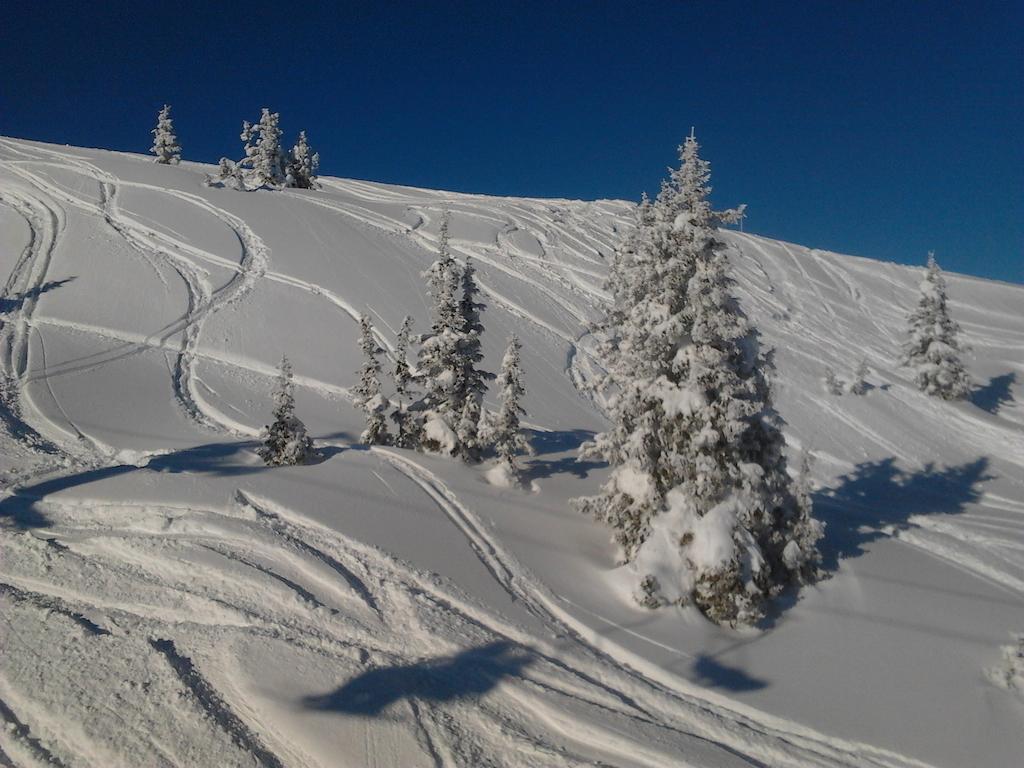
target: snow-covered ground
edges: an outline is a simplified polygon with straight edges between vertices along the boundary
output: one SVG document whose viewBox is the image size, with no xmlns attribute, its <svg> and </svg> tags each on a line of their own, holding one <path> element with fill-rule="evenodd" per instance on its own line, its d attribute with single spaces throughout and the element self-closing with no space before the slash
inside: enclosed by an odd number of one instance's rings
<svg viewBox="0 0 1024 768">
<path fill-rule="evenodd" d="M 433 765 L 798 766 L 1018 766 L 1024 754 L 1024 692 L 1013 688 L 1021 669 L 1001 673 L 1024 622 L 1024 287 L 949 275 L 952 312 L 963 327 L 977 390 L 968 402 L 944 403 L 921 395 L 895 361 L 922 271 L 729 232 L 739 297 L 775 354 L 777 401 L 792 449 L 813 448 L 829 578 L 785 602 L 763 630 L 739 632 L 713 627 L 691 610 L 638 608 L 622 590 L 607 529 L 568 508 L 568 498 L 594 491 L 607 470 L 575 459 L 577 445 L 605 423 L 583 387 L 597 369 L 585 323 L 597 315 L 608 260 L 630 215 L 627 203 L 491 198 L 328 178 L 320 191 L 243 192 L 204 187 L 205 165 L 157 166 L 145 157 L 1 139 L 0 228 L 2 414 L 0 546 L 0 764 L 84 766 L 429 766 Z M 425 329 L 429 320 L 422 272 L 432 261 L 442 207 L 450 207 L 454 255 L 475 259 L 484 293 L 486 366 L 495 371 L 510 333 L 521 337 L 535 457 L 525 463 L 532 488 L 499 488 L 485 481 L 486 466 L 355 444 L 362 420 L 347 398 L 359 370 L 356 316 L 369 311 L 388 346 L 407 312 Z M 254 437 L 269 417 L 273 368 L 284 351 L 295 365 L 299 414 L 318 438 L 324 460 L 304 467 L 265 469 L 254 453 Z M 829 395 L 820 381 L 828 365 L 848 381 L 861 357 L 872 369 L 866 395 Z"/>
</svg>

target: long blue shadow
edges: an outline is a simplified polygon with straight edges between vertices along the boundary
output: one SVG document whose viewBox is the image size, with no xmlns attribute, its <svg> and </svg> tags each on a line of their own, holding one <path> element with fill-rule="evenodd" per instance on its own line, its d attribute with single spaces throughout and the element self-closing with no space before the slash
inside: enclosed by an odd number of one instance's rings
<svg viewBox="0 0 1024 768">
<path fill-rule="evenodd" d="M 705 686 L 717 688 L 735 692 L 759 690 L 767 687 L 768 683 L 764 680 L 752 676 L 742 669 L 725 665 L 706 654 L 700 654 L 693 665 L 693 671 L 697 678 L 695 682 Z"/>
<path fill-rule="evenodd" d="M 37 502 L 51 494 L 133 472 L 146 472 L 204 474 L 222 477 L 240 476 L 273 470 L 254 458 L 253 451 L 260 445 L 254 441 L 205 444 L 154 457 L 145 466 L 121 465 L 103 467 L 54 478 L 21 488 L 14 494 L 0 501 L 0 527 L 12 527 L 22 529 L 49 527 L 50 523 L 36 507 Z M 325 446 L 318 449 L 318 454 L 309 464 L 320 463 L 347 449 L 335 446 Z M 347 438 L 343 432 L 326 438 Z"/>
<path fill-rule="evenodd" d="M 503 679 L 515 676 L 534 660 L 527 648 L 505 641 L 500 641 L 465 650 L 453 656 L 436 658 L 414 664 L 372 669 L 357 676 L 335 690 L 321 695 L 307 697 L 301 702 L 310 709 L 351 714 L 369 717 L 377 715 L 394 703 L 409 698 L 441 702 L 477 697 L 491 690 Z"/>
<path fill-rule="evenodd" d="M 1005 405 L 1014 402 L 1012 389 L 1016 381 L 1017 375 L 1014 371 L 990 379 L 988 383 L 974 390 L 970 395 L 971 402 L 978 407 L 990 413 L 995 414 Z"/>
<path fill-rule="evenodd" d="M 929 464 L 919 471 L 905 471 L 896 466 L 895 459 L 890 457 L 883 460 L 859 463 L 853 472 L 843 477 L 835 487 L 822 490 L 814 495 L 815 515 L 826 523 L 825 537 L 822 545 L 823 565 L 828 572 L 836 570 L 841 559 L 861 556 L 872 541 L 891 536 L 890 531 L 911 528 L 910 517 L 921 514 L 959 514 L 980 497 L 980 485 L 991 478 L 988 472 L 989 460 L 985 457 L 957 466 L 942 468 Z"/>
</svg>

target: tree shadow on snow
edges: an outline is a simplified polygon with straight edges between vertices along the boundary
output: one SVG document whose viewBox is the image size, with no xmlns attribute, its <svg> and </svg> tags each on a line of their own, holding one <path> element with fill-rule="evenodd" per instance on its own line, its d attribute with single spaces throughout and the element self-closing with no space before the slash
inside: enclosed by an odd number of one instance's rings
<svg viewBox="0 0 1024 768">
<path fill-rule="evenodd" d="M 1014 371 L 998 376 L 992 377 L 988 383 L 973 391 L 970 396 L 970 401 L 979 408 L 995 415 L 1002 406 L 1014 401 L 1012 389 L 1016 381 L 1017 375 Z"/>
<path fill-rule="evenodd" d="M 942 468 L 929 464 L 917 471 L 907 471 L 896 466 L 895 459 L 891 457 L 882 460 L 863 462 L 831 488 L 822 489 L 814 495 L 814 514 L 826 523 L 825 537 L 822 543 L 823 567 L 830 572 L 837 570 L 840 560 L 863 555 L 871 542 L 891 536 L 895 531 L 913 528 L 910 517 L 915 515 L 952 514 L 962 513 L 968 504 L 977 500 L 981 493 L 979 485 L 993 478 L 987 472 L 989 460 L 985 457 L 957 466 Z"/>
<path fill-rule="evenodd" d="M 562 431 L 530 431 L 529 440 L 537 458 L 527 460 L 524 464 L 523 479 L 527 484 L 534 480 L 547 478 L 561 474 L 570 474 L 580 478 L 587 478 L 590 471 L 607 466 L 606 461 L 582 460 L 578 458 L 579 447 L 585 442 L 592 439 L 594 435 L 593 431 L 577 429 Z M 548 459 L 543 457 L 570 452 L 570 455 L 554 459 Z"/>
<path fill-rule="evenodd" d="M 537 456 L 542 456 L 557 453 L 563 453 L 569 451 L 576 452 L 583 443 L 593 438 L 595 433 L 589 430 L 575 429 L 576 430 L 551 431 L 529 430 L 528 439 Z"/>
<path fill-rule="evenodd" d="M 37 507 L 37 503 L 51 494 L 130 473 L 145 472 L 195 474 L 222 477 L 240 476 L 278 469 L 266 466 L 255 454 L 259 441 L 245 441 L 205 444 L 150 457 L 146 465 L 126 464 L 107 466 L 49 479 L 20 488 L 12 495 L 0 500 L 0 528 L 9 527 L 24 529 L 49 527 L 50 523 Z M 318 446 L 318 455 L 309 461 L 306 466 L 320 464 L 349 448 L 336 445 Z M 348 435 L 338 432 L 323 439 L 343 439 Z"/>
<path fill-rule="evenodd" d="M 723 689 L 733 692 L 738 692 L 759 690 L 768 686 L 767 681 L 751 676 L 744 670 L 723 664 L 710 655 L 700 653 L 692 667 L 695 682 L 703 686 Z"/>
<path fill-rule="evenodd" d="M 42 294 L 62 286 L 76 279 L 77 275 L 59 280 L 50 281 L 31 289 L 19 293 L 15 293 L 8 296 L 0 297 L 0 314 L 10 313 L 20 308 L 26 300 L 33 298 L 37 298 Z"/>
<path fill-rule="evenodd" d="M 413 664 L 378 668 L 363 672 L 335 690 L 321 695 L 305 697 L 301 702 L 310 709 L 351 714 L 369 717 L 377 715 L 397 701 L 410 698 L 440 702 L 479 697 L 494 688 L 502 679 L 515 676 L 534 660 L 526 648 L 504 640 L 462 651 L 452 656 L 441 657 Z"/>
</svg>

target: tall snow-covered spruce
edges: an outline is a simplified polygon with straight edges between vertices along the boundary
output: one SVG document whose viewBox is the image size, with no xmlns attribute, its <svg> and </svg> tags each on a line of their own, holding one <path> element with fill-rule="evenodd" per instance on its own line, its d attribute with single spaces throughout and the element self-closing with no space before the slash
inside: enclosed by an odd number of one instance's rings
<svg viewBox="0 0 1024 768">
<path fill-rule="evenodd" d="M 274 422 L 265 428 L 261 436 L 264 445 L 257 451 L 267 465 L 294 465 L 303 463 L 313 455 L 313 444 L 302 421 L 295 414 L 294 389 L 292 367 L 286 356 L 282 358 L 273 394 L 274 406 Z"/>
<path fill-rule="evenodd" d="M 635 229 L 618 249 L 607 286 L 613 299 L 605 320 L 597 327 L 606 361 L 611 428 L 583 447 L 583 455 L 607 459 L 613 470 L 598 495 L 577 500 L 578 507 L 611 525 L 636 584 L 638 601 L 647 606 L 694 603 L 710 620 L 733 625 L 756 622 L 764 613 L 766 600 L 791 584 L 807 582 L 816 575 L 819 559 L 817 544 L 824 527 L 811 517 L 808 500 L 799 498 L 786 470 L 785 443 L 771 402 L 766 359 L 759 353 L 755 333 L 732 295 L 725 248 L 716 238 L 717 226 L 740 219 L 744 208 L 715 213 L 710 207 L 709 164 L 699 157 L 699 146 L 692 133 L 681 148 L 681 166 L 670 173 L 653 204 L 645 199 L 637 209 Z"/>
<path fill-rule="evenodd" d="M 449 241 L 449 214 L 446 209 L 442 215 L 439 233 L 438 256 L 426 274 L 433 303 L 433 317 L 430 331 L 421 338 L 417 364 L 417 377 L 424 389 L 423 396 L 413 406 L 417 419 L 422 426 L 420 446 L 428 450 L 456 455 L 459 450 L 457 427 L 462 416 L 463 404 L 460 394 L 463 371 L 459 347 L 463 333 L 457 294 L 460 278 L 458 266 L 451 253 Z"/>
<path fill-rule="evenodd" d="M 364 314 L 360 319 L 360 335 L 359 344 L 364 360 L 360 374 L 360 381 L 352 392 L 356 397 L 356 403 L 366 414 L 366 426 L 361 436 L 361 441 L 367 444 L 381 444 L 389 441 L 385 416 L 388 404 L 381 392 L 380 374 L 381 364 L 377 358 L 385 351 L 377 344 L 369 317 Z"/>
<path fill-rule="evenodd" d="M 519 475 L 519 469 L 516 459 L 519 454 L 531 454 L 532 449 L 520 427 L 520 415 L 526 415 L 521 403 L 525 390 L 521 365 L 521 344 L 517 336 L 512 335 L 502 361 L 496 384 L 497 384 L 500 407 L 497 413 L 489 414 L 482 435 L 493 447 L 498 461 L 498 468 L 507 478 L 512 479 Z"/>
<path fill-rule="evenodd" d="M 157 127 L 151 131 L 154 137 L 154 143 L 150 151 L 155 157 L 155 162 L 159 164 L 179 164 L 181 157 L 181 148 L 178 144 L 170 114 L 171 109 L 170 105 L 164 105 L 158 115 Z"/>
<path fill-rule="evenodd" d="M 934 253 L 929 252 L 925 278 L 920 284 L 920 295 L 918 306 L 909 317 L 909 339 L 906 345 L 904 362 L 914 369 L 916 385 L 925 393 L 948 400 L 963 398 L 970 390 L 971 381 L 960 358 L 960 353 L 965 350 L 958 341 L 959 326 L 949 315 L 946 282 L 934 257 Z"/>
<path fill-rule="evenodd" d="M 463 459 L 470 462 L 478 461 L 482 447 L 478 433 L 481 416 L 481 403 L 487 388 L 487 381 L 494 376 L 477 367 L 484 357 L 480 339 L 483 329 L 480 313 L 486 306 L 478 301 L 479 289 L 475 279 L 475 267 L 468 257 L 461 274 L 461 296 L 458 306 L 458 327 L 459 337 L 457 346 L 458 370 L 453 394 L 455 407 L 461 402 L 460 417 L 456 431 L 459 441 L 459 452 Z"/>
</svg>

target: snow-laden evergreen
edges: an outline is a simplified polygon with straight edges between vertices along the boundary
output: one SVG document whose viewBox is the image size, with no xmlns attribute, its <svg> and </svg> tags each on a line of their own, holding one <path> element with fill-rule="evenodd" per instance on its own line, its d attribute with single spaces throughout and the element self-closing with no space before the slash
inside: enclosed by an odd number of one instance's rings
<svg viewBox="0 0 1024 768">
<path fill-rule="evenodd" d="M 443 213 L 439 234 L 438 257 L 427 272 L 430 293 L 433 300 L 433 315 L 430 332 L 422 337 L 417 362 L 417 380 L 424 389 L 423 397 L 414 405 L 418 420 L 423 426 L 422 447 L 433 451 L 454 453 L 458 451 L 457 428 L 462 417 L 463 403 L 459 395 L 463 370 L 459 349 L 463 334 L 457 294 L 460 277 L 458 266 L 451 252 L 449 241 L 449 215 L 447 210 Z"/>
<path fill-rule="evenodd" d="M 676 353 L 685 345 L 692 318 L 687 315 L 686 289 L 695 269 L 696 253 L 708 247 L 706 234 L 698 243 L 690 230 L 675 227 L 676 218 L 686 212 L 709 230 L 718 222 L 731 221 L 742 215 L 742 209 L 713 213 L 706 199 L 708 191 L 706 173 L 696 156 L 696 144 L 688 141 L 681 149 L 682 165 L 671 172 L 653 203 L 644 197 L 634 213 L 634 225 L 615 252 L 606 286 L 613 299 L 603 320 L 595 327 L 607 373 L 600 387 L 607 395 L 612 427 L 584 447 L 584 455 L 606 459 L 614 470 L 599 496 L 579 500 L 579 507 L 612 525 L 625 560 L 632 560 L 649 531 L 648 519 L 661 508 L 682 469 L 683 458 L 674 452 L 677 441 L 665 416 L 660 389 L 678 387 L 682 372 Z M 637 484 L 632 478 L 650 479 Z M 670 410 L 679 411 L 682 401 Z"/>
<path fill-rule="evenodd" d="M 848 391 L 852 394 L 857 395 L 864 395 L 868 391 L 869 385 L 867 381 L 867 377 L 870 373 L 866 360 L 862 359 L 859 363 L 853 374 L 852 380 L 848 387 Z"/>
<path fill-rule="evenodd" d="M 154 142 L 150 152 L 155 155 L 155 162 L 161 164 L 179 164 L 181 159 L 181 148 L 177 142 L 177 138 L 175 134 L 172 119 L 170 115 L 171 107 L 165 104 L 158 114 L 157 127 L 151 131 L 154 137 Z"/>
<path fill-rule="evenodd" d="M 282 356 L 273 394 L 274 408 L 274 420 L 272 424 L 265 427 L 261 435 L 263 446 L 257 451 L 267 465 L 294 465 L 303 463 L 313 455 L 313 445 L 304 424 L 295 414 L 294 389 L 292 367 L 286 356 Z"/>
<path fill-rule="evenodd" d="M 280 113 L 271 113 L 268 108 L 263 108 L 260 120 L 255 124 L 244 122 L 240 137 L 244 144 L 245 158 L 243 162 L 252 170 L 248 177 L 251 186 L 279 186 L 285 183 L 285 159 L 281 144 L 282 131 L 279 124 L 280 120 Z"/>
<path fill-rule="evenodd" d="M 506 474 L 512 477 L 518 476 L 519 469 L 516 459 L 520 454 L 532 454 L 532 449 L 520 426 L 520 417 L 526 413 L 521 401 L 526 394 L 521 363 L 521 344 L 517 336 L 512 335 L 504 355 L 496 382 L 500 406 L 496 413 L 488 414 L 482 436 L 493 447 L 499 466 L 503 467 Z"/>
<path fill-rule="evenodd" d="M 581 508 L 610 524 L 639 578 L 638 598 L 645 604 L 694 602 L 713 622 L 752 623 L 762 616 L 766 598 L 815 572 L 818 556 L 815 544 L 822 528 L 798 502 L 786 471 L 785 444 L 771 401 L 765 359 L 759 354 L 755 334 L 733 298 L 725 249 L 715 238 L 715 227 L 742 215 L 742 209 L 715 214 L 708 203 L 710 170 L 692 134 L 681 148 L 681 167 L 672 173 L 654 204 L 643 202 L 637 212 L 637 230 L 625 240 L 609 282 L 614 304 L 601 330 L 606 338 L 613 428 L 584 447 L 583 455 L 605 458 L 614 468 L 599 495 L 578 501 Z"/>
<path fill-rule="evenodd" d="M 366 418 L 366 425 L 360 439 L 364 444 L 383 444 L 388 442 L 389 435 L 387 430 L 386 415 L 389 403 L 382 394 L 380 378 L 381 366 L 378 357 L 385 352 L 377 343 L 369 317 L 363 314 L 360 319 L 360 333 L 359 346 L 363 356 L 363 364 L 361 369 L 359 382 L 353 390 L 356 405 L 364 411 Z"/>
<path fill-rule="evenodd" d="M 297 142 L 288 155 L 286 164 L 285 185 L 292 188 L 311 189 L 317 189 L 317 175 L 320 159 L 318 153 L 312 151 L 309 146 L 305 131 L 300 131 Z"/>
<path fill-rule="evenodd" d="M 967 350 L 958 341 L 959 327 L 949 314 L 946 282 L 934 257 L 934 253 L 929 252 L 925 276 L 919 286 L 920 294 L 918 305 L 909 317 L 909 339 L 906 345 L 904 362 L 914 369 L 916 385 L 925 393 L 949 400 L 962 398 L 970 391 L 971 381 L 960 358 L 961 353 Z"/>
</svg>

